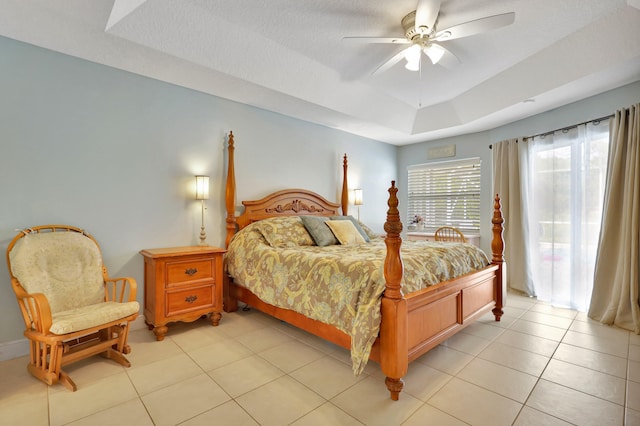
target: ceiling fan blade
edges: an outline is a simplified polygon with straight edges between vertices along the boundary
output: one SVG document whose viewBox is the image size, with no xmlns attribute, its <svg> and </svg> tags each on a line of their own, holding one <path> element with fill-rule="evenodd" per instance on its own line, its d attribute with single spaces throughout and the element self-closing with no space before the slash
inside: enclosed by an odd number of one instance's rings
<svg viewBox="0 0 640 426">
<path fill-rule="evenodd" d="M 441 2 L 441 0 L 418 0 L 415 19 L 415 31 L 419 34 L 426 34 L 432 31 L 439 13 Z"/>
<path fill-rule="evenodd" d="M 406 50 L 411 48 L 413 46 L 409 46 L 408 48 L 403 49 L 399 52 L 390 58 L 376 69 L 372 74 L 375 75 L 386 71 L 392 67 L 404 58 L 405 52 Z"/>
<path fill-rule="evenodd" d="M 374 43 L 389 44 L 409 44 L 410 41 L 403 37 L 343 37 L 342 41 L 346 43 L 353 44 L 361 44 L 366 43 L 370 44 Z"/>
<path fill-rule="evenodd" d="M 446 41 L 469 36 L 488 31 L 512 24 L 515 19 L 515 15 L 514 11 L 509 13 L 501 14 L 482 18 L 475 20 L 466 22 L 437 32 L 434 38 L 437 41 Z"/>
</svg>

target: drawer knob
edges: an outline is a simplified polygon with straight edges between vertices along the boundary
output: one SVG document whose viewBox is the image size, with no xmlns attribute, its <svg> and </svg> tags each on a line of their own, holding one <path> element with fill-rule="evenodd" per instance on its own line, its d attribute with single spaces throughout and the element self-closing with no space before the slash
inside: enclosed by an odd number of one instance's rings
<svg viewBox="0 0 640 426">
<path fill-rule="evenodd" d="M 192 303 L 196 301 L 198 297 L 195 295 L 190 295 L 192 296 L 188 296 L 185 298 L 185 302 L 190 303 Z"/>
<path fill-rule="evenodd" d="M 195 268 L 190 268 L 185 270 L 185 274 L 191 276 L 195 275 L 197 273 L 197 269 Z"/>
</svg>

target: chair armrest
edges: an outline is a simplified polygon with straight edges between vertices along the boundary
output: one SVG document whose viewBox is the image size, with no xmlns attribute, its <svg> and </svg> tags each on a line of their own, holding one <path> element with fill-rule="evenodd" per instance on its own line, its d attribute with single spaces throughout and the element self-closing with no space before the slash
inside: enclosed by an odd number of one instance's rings
<svg viewBox="0 0 640 426">
<path fill-rule="evenodd" d="M 52 317 L 49 303 L 45 295 L 41 293 L 35 293 L 31 294 L 25 294 L 17 297 L 19 305 L 26 327 L 25 334 L 30 333 L 38 333 L 44 335 L 49 334 L 49 331 L 52 324 Z"/>
<path fill-rule="evenodd" d="M 137 283 L 135 279 L 130 277 L 109 278 L 104 279 L 105 291 L 105 301 L 113 301 L 121 303 L 126 302 L 136 301 L 137 289 Z"/>
</svg>

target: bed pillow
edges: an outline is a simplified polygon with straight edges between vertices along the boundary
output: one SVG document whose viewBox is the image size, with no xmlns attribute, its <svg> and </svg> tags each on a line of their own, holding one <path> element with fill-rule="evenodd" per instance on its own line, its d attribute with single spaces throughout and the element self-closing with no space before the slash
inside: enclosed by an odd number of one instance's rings
<svg viewBox="0 0 640 426">
<path fill-rule="evenodd" d="M 331 230 L 341 245 L 361 244 L 366 242 L 360 233 L 356 228 L 354 224 L 349 220 L 329 220 L 325 223 Z"/>
<path fill-rule="evenodd" d="M 326 224 L 326 221 L 330 218 L 319 216 L 301 216 L 302 223 L 315 242 L 317 246 L 325 246 L 338 244 L 338 241 L 331 230 Z"/>
<path fill-rule="evenodd" d="M 350 216 L 333 216 L 329 219 L 334 220 L 347 220 L 351 221 L 356 229 L 360 234 L 364 240 L 365 242 L 369 242 L 370 240 L 369 236 L 364 231 L 357 220 L 354 217 Z"/>
<path fill-rule="evenodd" d="M 370 228 L 363 223 L 362 222 L 358 222 L 360 226 L 364 232 L 369 238 L 369 240 L 372 240 L 379 237 L 384 236 L 384 235 L 379 234 L 370 229 Z"/>
<path fill-rule="evenodd" d="M 307 231 L 299 216 L 288 216 L 286 217 L 281 217 L 265 219 L 255 223 L 259 231 L 270 245 L 275 248 L 284 248 L 300 246 L 311 246 L 316 244 L 311 236 Z"/>
</svg>

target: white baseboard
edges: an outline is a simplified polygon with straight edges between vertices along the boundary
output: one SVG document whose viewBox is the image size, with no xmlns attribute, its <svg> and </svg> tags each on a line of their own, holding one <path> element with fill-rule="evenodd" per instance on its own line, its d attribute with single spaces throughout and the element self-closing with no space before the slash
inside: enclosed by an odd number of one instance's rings
<svg viewBox="0 0 640 426">
<path fill-rule="evenodd" d="M 29 354 L 29 343 L 26 338 L 13 341 L 5 342 L 0 342 L 0 361 L 3 361 L 24 356 Z M 139 315 L 130 325 L 130 330 L 137 330 L 146 328 L 145 320 L 143 315 Z"/>
<path fill-rule="evenodd" d="M 27 339 L 22 339 L 18 340 L 0 343 L 0 361 L 3 361 L 11 359 L 20 357 L 29 354 L 29 343 Z"/>
</svg>

